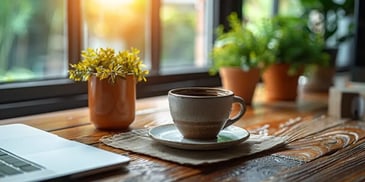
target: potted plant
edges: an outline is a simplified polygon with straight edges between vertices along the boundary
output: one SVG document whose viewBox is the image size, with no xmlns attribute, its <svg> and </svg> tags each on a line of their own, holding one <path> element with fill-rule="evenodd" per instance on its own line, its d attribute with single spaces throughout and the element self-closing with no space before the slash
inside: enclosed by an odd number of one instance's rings
<svg viewBox="0 0 365 182">
<path fill-rule="evenodd" d="M 298 78 L 303 72 L 307 71 L 316 66 L 328 64 L 328 55 L 323 52 L 324 43 L 322 35 L 316 34 L 312 34 L 306 27 L 306 22 L 300 18 L 285 16 L 278 16 L 264 20 L 262 23 L 256 26 L 257 36 L 260 36 L 267 41 L 266 49 L 271 52 L 275 59 L 267 59 L 262 63 L 265 65 L 265 69 L 263 73 L 263 80 L 265 84 L 265 89 L 267 93 L 267 98 L 270 100 L 295 100 L 297 95 Z"/>
<path fill-rule="evenodd" d="M 354 0 L 345 0 L 341 1 L 331 0 L 301 0 L 301 5 L 304 11 L 302 17 L 306 19 L 308 24 L 309 30 L 314 33 L 323 35 L 326 44 L 323 51 L 330 55 L 330 60 L 328 66 L 323 66 L 319 67 L 306 75 L 308 79 L 306 84 L 304 85 L 304 89 L 308 91 L 328 91 L 329 87 L 333 85 L 333 78 L 335 73 L 335 69 L 338 50 L 339 45 L 343 43 L 353 37 L 353 25 L 354 5 Z M 339 22 L 340 18 L 349 20 L 347 31 L 342 31 L 339 34 Z"/>
<path fill-rule="evenodd" d="M 139 56 L 139 50 L 134 48 L 133 48 L 115 53 L 114 49 L 109 48 L 92 49 L 90 48 L 82 52 L 82 60 L 76 64 L 70 64 L 69 78 L 75 81 L 88 81 L 88 102 L 90 117 L 90 121 L 94 124 L 96 128 L 103 129 L 126 129 L 134 121 L 135 115 L 136 86 L 136 82 L 145 81 L 149 70 L 143 70 L 144 65 Z"/>
<path fill-rule="evenodd" d="M 265 54 L 261 52 L 262 48 L 252 31 L 244 24 L 240 21 L 236 13 L 233 13 L 228 16 L 229 30 L 225 32 L 222 25 L 217 28 L 216 33 L 217 37 L 214 43 L 214 46 L 211 52 L 213 63 L 210 69 L 210 73 L 214 75 L 219 72 L 222 82 L 223 88 L 231 90 L 237 95 L 243 98 L 247 104 L 251 104 L 255 89 L 260 77 L 260 60 L 264 58 Z"/>
</svg>

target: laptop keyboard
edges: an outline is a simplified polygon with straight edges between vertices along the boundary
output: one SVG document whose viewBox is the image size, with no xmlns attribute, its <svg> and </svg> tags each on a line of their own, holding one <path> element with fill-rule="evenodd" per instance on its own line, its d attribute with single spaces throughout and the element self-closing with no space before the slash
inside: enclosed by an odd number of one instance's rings
<svg viewBox="0 0 365 182">
<path fill-rule="evenodd" d="M 29 172 L 40 170 L 43 168 L 37 165 L 8 152 L 0 148 L 0 179 L 3 177 L 13 175 Z"/>
</svg>

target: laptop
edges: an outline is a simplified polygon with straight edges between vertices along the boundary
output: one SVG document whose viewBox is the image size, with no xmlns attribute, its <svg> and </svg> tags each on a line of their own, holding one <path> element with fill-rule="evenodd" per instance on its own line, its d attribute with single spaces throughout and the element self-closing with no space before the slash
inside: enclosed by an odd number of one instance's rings
<svg viewBox="0 0 365 182">
<path fill-rule="evenodd" d="M 0 181 L 40 181 L 56 179 L 71 179 L 106 171 L 120 169 L 128 163 L 130 159 L 125 156 L 107 151 L 94 147 L 74 141 L 68 140 L 51 133 L 23 124 L 9 124 L 7 125 L 0 125 Z"/>
</svg>

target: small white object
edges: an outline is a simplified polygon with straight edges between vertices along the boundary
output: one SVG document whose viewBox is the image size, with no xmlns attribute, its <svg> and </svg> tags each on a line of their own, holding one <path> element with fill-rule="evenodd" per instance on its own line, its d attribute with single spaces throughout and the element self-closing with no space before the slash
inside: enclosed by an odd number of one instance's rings
<svg viewBox="0 0 365 182">
<path fill-rule="evenodd" d="M 329 100 L 328 113 L 331 116 L 338 118 L 351 118 L 357 120 L 365 120 L 365 88 L 363 87 L 349 87 L 343 88 L 335 87 L 331 87 L 330 90 Z"/>
</svg>

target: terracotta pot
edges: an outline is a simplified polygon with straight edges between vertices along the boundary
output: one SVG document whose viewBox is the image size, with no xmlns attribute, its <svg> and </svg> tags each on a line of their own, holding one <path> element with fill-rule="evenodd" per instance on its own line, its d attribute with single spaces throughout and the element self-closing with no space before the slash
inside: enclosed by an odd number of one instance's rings
<svg viewBox="0 0 365 182">
<path fill-rule="evenodd" d="M 134 76 L 130 75 L 125 78 L 118 78 L 114 84 L 108 82 L 108 79 L 98 80 L 100 79 L 94 76 L 89 78 L 88 85 L 88 103 L 89 107 L 90 121 L 94 124 L 96 128 L 101 129 L 127 129 L 134 120 L 135 116 L 136 85 L 136 80 Z"/>
<path fill-rule="evenodd" d="M 233 91 L 236 95 L 241 97 L 245 100 L 246 104 L 250 104 L 252 103 L 252 99 L 256 88 L 256 86 L 260 78 L 260 70 L 258 69 L 252 69 L 248 71 L 243 71 L 242 69 L 233 67 L 223 67 L 225 68 L 220 68 L 220 71 L 219 71 L 222 82 L 223 89 L 224 88 Z"/>
<path fill-rule="evenodd" d="M 268 100 L 279 100 L 292 101 L 296 100 L 297 95 L 298 91 L 298 79 L 301 74 L 303 71 L 299 71 L 294 75 L 288 75 L 289 64 L 274 64 L 266 69 L 263 74 L 263 78 L 266 98 Z"/>
<path fill-rule="evenodd" d="M 338 51 L 338 49 L 331 49 L 327 48 L 326 50 L 325 48 L 325 52 L 329 54 L 330 58 L 329 62 L 329 66 L 321 66 L 313 72 L 309 73 L 307 77 L 307 81 L 303 86 L 303 87 L 305 91 L 316 92 L 328 92 L 331 86 L 333 86 L 334 77 L 336 72 L 336 63 Z"/>
<path fill-rule="evenodd" d="M 303 89 L 306 91 L 315 92 L 328 92 L 330 88 L 333 84 L 333 82 L 335 74 L 335 67 L 319 67 L 318 69 L 313 72 L 310 73 L 307 77 L 307 82 L 303 85 Z"/>
</svg>

